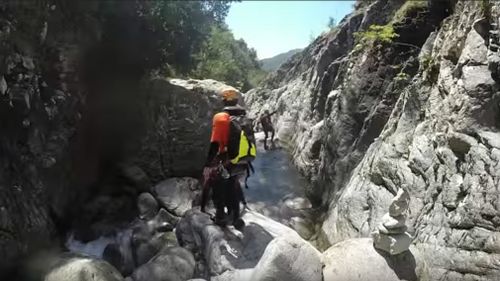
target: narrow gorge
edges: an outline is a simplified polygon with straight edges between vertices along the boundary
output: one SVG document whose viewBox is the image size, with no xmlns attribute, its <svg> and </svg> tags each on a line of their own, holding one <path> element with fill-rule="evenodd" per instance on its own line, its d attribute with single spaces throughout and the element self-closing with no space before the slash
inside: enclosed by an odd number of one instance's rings
<svg viewBox="0 0 500 281">
<path fill-rule="evenodd" d="M 186 27 L 182 18 L 175 22 L 187 29 L 163 34 L 160 30 L 175 27 L 168 17 L 160 18 L 148 4 L 165 3 L 166 11 L 178 11 L 175 2 L 38 0 L 0 3 L 0 256 L 0 280 L 87 281 L 182 281 L 186 280 L 245 281 L 327 281 L 376 280 L 397 281 L 500 280 L 500 3 L 493 1 L 436 0 L 422 1 L 380 0 L 357 1 L 351 13 L 247 92 L 250 82 L 233 85 L 212 79 L 193 79 L 181 68 L 194 63 L 185 56 L 199 46 L 172 48 L 196 37 L 195 23 Z M 224 108 L 219 94 L 230 86 L 241 89 L 240 99 L 249 117 L 257 120 L 266 110 L 277 113 L 272 118 L 276 131 L 275 145 L 269 150 L 263 148 L 263 132 L 256 132 L 258 151 L 254 164 L 256 171 L 249 179 L 249 189 L 244 189 L 248 204 L 241 214 L 246 228 L 220 227 L 199 207 L 205 162 L 209 149 L 213 115 Z M 205 1 L 200 11 L 212 10 L 215 22 L 224 17 L 219 1 Z"/>
</svg>

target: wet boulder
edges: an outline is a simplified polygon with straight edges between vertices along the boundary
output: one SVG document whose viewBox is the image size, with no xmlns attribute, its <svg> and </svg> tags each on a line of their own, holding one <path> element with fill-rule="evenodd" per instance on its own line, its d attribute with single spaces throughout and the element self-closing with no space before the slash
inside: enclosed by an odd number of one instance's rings
<svg viewBox="0 0 500 281">
<path fill-rule="evenodd" d="M 257 213 L 249 211 L 245 212 L 242 217 L 246 224 L 242 231 L 235 230 L 232 226 L 222 228 L 214 224 L 208 215 L 195 210 L 189 210 L 176 226 L 176 235 L 180 245 L 192 251 L 199 262 L 205 263 L 208 275 L 219 275 L 227 271 L 254 268 L 262 257 L 267 246 L 275 237 L 282 236 L 292 233 L 298 236 L 293 229 Z"/>
<path fill-rule="evenodd" d="M 53 260 L 53 262 L 50 266 L 49 269 L 42 279 L 45 281 L 59 281 L 63 280 L 68 281 L 120 281 L 124 280 L 122 276 L 115 268 L 105 261 L 94 259 L 88 257 L 69 255 L 63 255 Z"/>
<path fill-rule="evenodd" d="M 137 200 L 137 205 L 139 212 L 139 217 L 142 219 L 152 219 L 157 213 L 159 209 L 158 203 L 154 197 L 154 196 L 149 193 L 145 192 L 140 194 Z"/>
<path fill-rule="evenodd" d="M 179 247 L 168 247 L 163 249 L 153 258 L 147 263 L 137 268 L 132 275 L 132 279 L 135 281 L 182 281 L 187 280 L 193 277 L 195 266 L 195 261 L 193 255 L 186 249 Z"/>
<path fill-rule="evenodd" d="M 322 266 L 320 253 L 311 245 L 302 239 L 294 232 L 289 235 L 278 237 L 271 241 L 267 247 L 262 257 L 257 265 L 254 269 L 250 280 L 260 281 L 273 280 L 304 281 L 322 281 Z"/>
<path fill-rule="evenodd" d="M 151 222 L 139 221 L 134 226 L 132 230 L 131 245 L 132 255 L 136 266 L 144 264 L 157 254 L 163 247 L 168 246 L 176 246 L 177 242 L 175 237 L 172 232 L 157 232 L 155 228 L 151 226 Z"/>
<path fill-rule="evenodd" d="M 193 178 L 171 178 L 159 183 L 153 187 L 153 191 L 161 206 L 173 214 L 180 217 L 184 215 L 184 213 L 193 207 L 193 201 L 197 198 L 197 194 L 202 190 L 198 180 Z"/>
<path fill-rule="evenodd" d="M 146 173 L 140 167 L 136 165 L 129 165 L 123 164 L 118 168 L 120 168 L 120 172 L 122 177 L 129 183 L 133 185 L 137 190 L 142 191 L 144 192 L 149 190 L 150 184 L 151 186 L 150 180 Z"/>
<path fill-rule="evenodd" d="M 112 243 L 107 245 L 104 249 L 102 257 L 113 266 L 121 273 L 125 276 L 131 274 L 133 270 L 134 266 L 133 260 L 129 251 L 125 252 L 126 250 L 117 243 Z"/>
</svg>

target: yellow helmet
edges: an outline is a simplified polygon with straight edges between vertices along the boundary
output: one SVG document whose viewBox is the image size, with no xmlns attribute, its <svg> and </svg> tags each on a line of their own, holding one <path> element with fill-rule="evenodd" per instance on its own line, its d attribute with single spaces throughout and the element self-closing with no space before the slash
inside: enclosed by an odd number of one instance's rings
<svg viewBox="0 0 500 281">
<path fill-rule="evenodd" d="M 221 94 L 223 102 L 224 101 L 229 101 L 238 100 L 238 94 L 237 90 L 230 88 L 228 89 L 223 90 Z"/>
</svg>

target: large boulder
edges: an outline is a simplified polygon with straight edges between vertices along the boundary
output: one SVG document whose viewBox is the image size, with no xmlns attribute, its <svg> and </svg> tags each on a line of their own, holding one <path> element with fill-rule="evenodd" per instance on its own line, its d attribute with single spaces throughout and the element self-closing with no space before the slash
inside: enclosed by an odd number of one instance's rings
<svg viewBox="0 0 500 281">
<path fill-rule="evenodd" d="M 149 221 L 143 220 L 137 220 L 132 226 L 130 243 L 131 251 L 136 267 L 147 262 L 163 248 L 167 246 L 177 246 L 177 242 L 175 236 L 172 231 L 174 227 L 166 221 L 162 214 L 167 213 L 164 209 L 161 209 L 157 216 Z"/>
<path fill-rule="evenodd" d="M 154 197 L 154 196 L 149 193 L 145 192 L 140 194 L 137 200 L 137 206 L 139 213 L 139 218 L 144 219 L 152 219 L 158 213 L 159 209 L 158 203 Z"/>
<path fill-rule="evenodd" d="M 198 180 L 193 178 L 171 178 L 159 183 L 153 187 L 153 191 L 161 206 L 173 214 L 180 217 L 184 215 L 184 213 L 192 208 L 194 202 L 201 190 L 200 184 Z"/>
<path fill-rule="evenodd" d="M 331 247 L 323 253 L 322 259 L 324 264 L 323 275 L 325 281 L 371 281 L 375 280 L 394 281 L 409 281 L 428 280 L 428 274 L 426 266 L 424 262 L 418 254 L 415 248 L 410 248 L 410 250 L 398 255 L 392 255 L 383 251 L 378 250 L 373 247 L 373 240 L 369 238 L 359 238 L 346 240 Z"/>
<path fill-rule="evenodd" d="M 146 237 L 139 237 L 135 234 L 132 246 L 132 251 L 136 267 L 146 263 L 151 260 L 154 256 L 158 254 L 162 248 L 169 246 L 177 246 L 176 236 L 171 232 L 164 233 L 155 233 Z"/>
<path fill-rule="evenodd" d="M 180 245 L 189 249 L 194 252 L 197 260 L 206 263 L 206 275 L 219 275 L 226 271 L 230 271 L 238 269 L 248 269 L 256 266 L 263 254 L 268 244 L 276 237 L 285 235 L 290 233 L 294 233 L 298 236 L 292 229 L 255 212 L 245 212 L 242 217 L 246 224 L 245 228 L 241 232 L 236 230 L 231 226 L 225 228 L 221 228 L 213 223 L 209 216 L 196 210 L 189 210 L 176 226 L 176 234 Z"/>
<path fill-rule="evenodd" d="M 43 281 L 59 281 L 63 280 L 68 281 L 122 281 L 124 280 L 122 276 L 115 268 L 105 261 L 94 259 L 87 257 L 68 255 L 63 255 L 51 261 L 51 263 L 48 267 L 47 273 L 42 278 Z"/>
<path fill-rule="evenodd" d="M 148 83 L 148 88 L 144 90 L 148 95 L 145 129 L 147 134 L 142 138 L 139 151 L 132 157 L 131 162 L 142 168 L 153 182 L 158 182 L 168 177 L 196 176 L 201 173 L 208 152 L 212 117 L 215 112 L 222 110 L 223 106 L 222 101 L 219 96 L 221 91 L 229 86 L 214 80 L 155 79 Z"/>
<path fill-rule="evenodd" d="M 195 261 L 193 255 L 186 249 L 179 247 L 168 247 L 163 249 L 153 258 L 147 263 L 137 268 L 132 275 L 132 279 L 135 281 L 184 281 L 193 277 L 195 266 Z"/>
<path fill-rule="evenodd" d="M 133 165 L 121 164 L 119 167 L 121 176 L 130 184 L 131 184 L 136 187 L 136 190 L 141 191 L 148 191 L 148 190 L 151 185 L 150 179 L 149 178 L 145 172 L 138 166 L 137 165 Z"/>
<path fill-rule="evenodd" d="M 276 238 L 270 242 L 258 264 L 254 269 L 250 280 L 261 281 L 277 281 L 281 280 L 296 281 L 322 281 L 322 267 L 321 256 L 318 250 L 302 239 L 295 233 L 290 234 Z"/>
</svg>

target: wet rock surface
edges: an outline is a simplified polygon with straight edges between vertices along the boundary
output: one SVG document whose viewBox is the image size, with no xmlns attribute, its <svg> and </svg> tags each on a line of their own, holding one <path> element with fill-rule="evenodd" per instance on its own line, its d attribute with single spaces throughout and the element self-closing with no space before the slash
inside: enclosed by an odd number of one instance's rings
<svg viewBox="0 0 500 281">
<path fill-rule="evenodd" d="M 194 206 L 193 202 L 197 197 L 198 199 L 201 188 L 198 179 L 188 178 L 172 178 L 159 183 L 153 187 L 153 192 L 158 199 L 161 206 L 171 213 L 179 217 L 183 216 L 185 212 L 189 210 Z"/>
<path fill-rule="evenodd" d="M 191 252 L 183 248 L 177 247 L 169 247 L 162 250 L 146 264 L 136 269 L 132 275 L 132 279 L 135 281 L 182 281 L 187 280 L 193 277 L 195 266 L 195 261 Z"/>
</svg>

